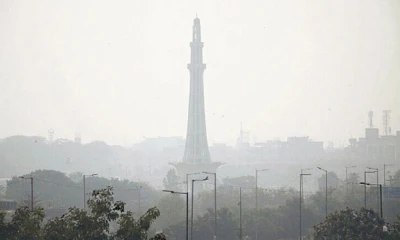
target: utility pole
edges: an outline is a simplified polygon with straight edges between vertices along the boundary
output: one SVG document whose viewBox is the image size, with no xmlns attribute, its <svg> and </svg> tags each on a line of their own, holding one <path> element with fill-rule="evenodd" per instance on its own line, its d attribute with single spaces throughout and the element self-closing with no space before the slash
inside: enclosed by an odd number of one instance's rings
<svg viewBox="0 0 400 240">
<path fill-rule="evenodd" d="M 326 219 L 328 216 L 328 183 L 327 185 L 328 181 L 328 171 L 319 167 L 316 167 L 320 170 L 325 172 L 325 181 L 326 179 L 325 184 L 326 182 L 325 186 L 326 185 L 325 191 L 326 195 L 325 203 L 325 207 Z"/>
<path fill-rule="evenodd" d="M 31 199 L 30 203 L 31 207 L 31 211 L 35 210 L 34 209 L 34 206 L 33 201 L 34 203 L 33 198 L 33 179 L 32 175 L 31 177 L 27 177 L 21 176 L 18 178 L 25 179 L 30 179 L 31 187 L 31 197 L 30 195 Z"/>
<path fill-rule="evenodd" d="M 300 191 L 299 208 L 299 239 L 302 240 L 302 197 L 303 199 L 302 190 L 303 180 L 303 176 L 308 176 L 312 174 L 305 174 L 301 173 L 300 176 Z"/>
<path fill-rule="evenodd" d="M 256 197 L 255 201 L 256 203 L 256 240 L 258 240 L 258 223 L 259 219 L 258 206 L 258 172 L 262 171 L 266 171 L 269 169 L 263 169 L 257 170 L 256 168 L 256 193 L 255 191 Z"/>
<path fill-rule="evenodd" d="M 203 172 L 203 173 L 213 175 L 214 177 L 214 219 L 214 239 L 212 240 L 216 240 L 217 238 L 217 185 L 216 187 L 217 178 L 216 173 L 207 172 Z"/>
<path fill-rule="evenodd" d="M 85 181 L 86 177 L 91 177 L 99 175 L 97 174 L 91 174 L 89 175 L 83 175 L 83 192 L 84 210 L 86 210 L 86 183 Z"/>
</svg>

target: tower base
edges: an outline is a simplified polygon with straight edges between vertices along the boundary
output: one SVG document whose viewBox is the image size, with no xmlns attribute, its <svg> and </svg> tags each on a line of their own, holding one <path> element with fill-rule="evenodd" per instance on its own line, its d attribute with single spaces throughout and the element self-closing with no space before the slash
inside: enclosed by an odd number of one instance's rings
<svg viewBox="0 0 400 240">
<path fill-rule="evenodd" d="M 217 172 L 217 168 L 224 164 L 220 162 L 200 163 L 192 163 L 178 162 L 176 163 L 168 163 L 173 166 L 174 166 L 176 170 L 179 177 L 184 178 L 186 177 L 186 174 L 206 172 L 216 173 Z"/>
</svg>

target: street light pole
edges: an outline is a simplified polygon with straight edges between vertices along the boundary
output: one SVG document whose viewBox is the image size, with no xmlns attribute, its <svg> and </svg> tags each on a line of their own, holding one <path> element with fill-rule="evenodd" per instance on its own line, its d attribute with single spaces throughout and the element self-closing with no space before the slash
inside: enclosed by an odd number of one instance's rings
<svg viewBox="0 0 400 240">
<path fill-rule="evenodd" d="M 208 180 L 208 175 L 206 178 L 202 179 L 192 179 L 192 185 L 191 192 L 192 190 L 191 203 L 191 240 L 193 240 L 193 214 L 194 210 L 193 212 L 194 204 L 194 182 L 198 181 L 199 182 Z"/>
<path fill-rule="evenodd" d="M 91 177 L 99 175 L 97 174 L 92 174 L 88 175 L 83 175 L 83 193 L 84 207 L 84 211 L 86 208 L 86 185 L 85 181 L 86 177 Z"/>
<path fill-rule="evenodd" d="M 242 189 L 240 186 L 239 191 L 239 200 L 240 208 L 239 212 L 240 212 L 239 216 L 240 222 L 240 238 L 238 239 L 242 240 L 243 236 L 242 238 Z"/>
<path fill-rule="evenodd" d="M 326 219 L 328 216 L 328 183 L 327 185 L 328 181 L 328 171 L 319 167 L 316 167 L 320 170 L 325 172 L 326 187 L 325 192 L 326 192 L 325 207 Z"/>
<path fill-rule="evenodd" d="M 366 186 L 364 183 L 364 207 L 366 210 L 367 206 L 367 199 L 366 194 L 367 196 L 366 191 Z M 366 182 L 366 177 L 367 173 L 375 173 L 375 171 L 364 171 L 364 182 Z"/>
<path fill-rule="evenodd" d="M 377 168 L 372 168 L 368 167 L 368 169 L 375 170 L 377 174 L 377 180 L 376 185 L 377 183 L 376 187 L 377 185 L 377 211 L 379 211 L 379 187 L 378 189 L 379 181 L 379 169 Z"/>
<path fill-rule="evenodd" d="M 382 184 L 373 184 L 371 183 L 361 182 L 359 183 L 365 186 L 374 185 L 378 187 L 379 185 L 379 190 L 380 196 L 379 194 L 380 200 L 380 215 L 382 219 L 383 217 L 383 209 L 382 194 Z"/>
<path fill-rule="evenodd" d="M 33 179 L 32 175 L 31 177 L 27 177 L 21 176 L 18 178 L 25 179 L 30 179 L 31 187 L 31 199 L 30 203 L 31 207 L 31 211 L 35 210 L 34 209 L 33 198 Z"/>
<path fill-rule="evenodd" d="M 259 216 L 258 211 L 258 172 L 262 171 L 266 171 L 269 169 L 263 169 L 257 170 L 256 168 L 256 193 L 255 191 L 256 195 L 256 200 L 255 198 L 256 202 L 256 240 L 258 240 L 258 219 L 259 221 L 258 214 Z"/>
<path fill-rule="evenodd" d="M 312 174 L 305 174 L 301 173 L 300 176 L 300 192 L 299 209 L 299 239 L 302 240 L 302 188 L 303 180 L 303 176 L 308 176 Z"/>
<path fill-rule="evenodd" d="M 201 174 L 200 172 L 196 172 L 194 173 L 190 173 L 186 174 L 186 191 L 189 192 L 189 184 L 188 179 L 190 175 L 194 175 Z"/>
<path fill-rule="evenodd" d="M 215 210 L 214 215 L 214 239 L 212 240 L 216 240 L 217 238 L 217 188 L 216 184 L 217 178 L 216 173 L 207 172 L 203 172 L 203 173 L 213 175 L 214 177 L 214 212 Z"/>
<path fill-rule="evenodd" d="M 140 217 L 141 214 L 141 190 L 142 186 L 139 186 L 138 191 L 138 213 Z"/>
<path fill-rule="evenodd" d="M 168 192 L 174 194 L 181 194 L 186 195 L 186 240 L 189 240 L 188 227 L 188 214 L 189 210 L 188 205 L 188 194 L 189 196 L 188 192 L 177 192 L 170 190 L 163 190 L 164 192 Z"/>
</svg>

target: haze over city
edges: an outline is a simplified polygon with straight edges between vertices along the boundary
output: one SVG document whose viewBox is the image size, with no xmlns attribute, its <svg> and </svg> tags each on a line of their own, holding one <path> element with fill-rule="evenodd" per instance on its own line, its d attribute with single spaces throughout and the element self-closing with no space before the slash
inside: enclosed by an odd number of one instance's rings
<svg viewBox="0 0 400 240">
<path fill-rule="evenodd" d="M 191 39 L 192 19 L 197 15 L 202 21 L 204 48 L 204 61 L 207 65 L 204 75 L 207 132 L 210 145 L 222 142 L 232 144 L 236 141 L 242 121 L 244 129 L 251 132 L 251 142 L 279 138 L 283 140 L 290 136 L 306 136 L 319 141 L 331 141 L 337 145 L 348 145 L 348 138 L 362 135 L 368 124 L 367 114 L 370 109 L 375 112 L 374 126 L 382 129 L 381 110 L 392 109 L 391 126 L 394 130 L 400 129 L 400 80 L 400 2 L 395 0 L 369 1 L 360 0 L 316 1 L 119 1 L 2 1 L 0 3 L 0 103 L 1 115 L 0 138 L 16 135 L 35 135 L 46 136 L 49 129 L 55 129 L 55 137 L 73 139 L 76 132 L 80 133 L 84 142 L 98 140 L 126 146 L 142 141 L 144 137 L 171 136 L 185 136 L 189 93 L 189 73 L 186 66 L 190 59 L 189 43 Z"/>
</svg>

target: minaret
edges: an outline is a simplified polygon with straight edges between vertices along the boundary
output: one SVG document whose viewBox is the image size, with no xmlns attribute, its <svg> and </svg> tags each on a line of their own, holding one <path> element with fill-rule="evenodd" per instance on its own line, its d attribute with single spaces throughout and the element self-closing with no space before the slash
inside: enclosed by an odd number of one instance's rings
<svg viewBox="0 0 400 240">
<path fill-rule="evenodd" d="M 187 67 L 190 73 L 190 92 L 189 103 L 188 118 L 187 131 L 186 144 L 183 162 L 188 163 L 207 163 L 211 162 L 207 139 L 205 116 L 204 93 L 203 74 L 206 66 L 203 62 L 203 48 L 204 44 L 201 40 L 201 30 L 200 21 L 197 17 L 194 19 L 192 41 L 190 44 L 191 50 L 191 59 Z"/>
</svg>

